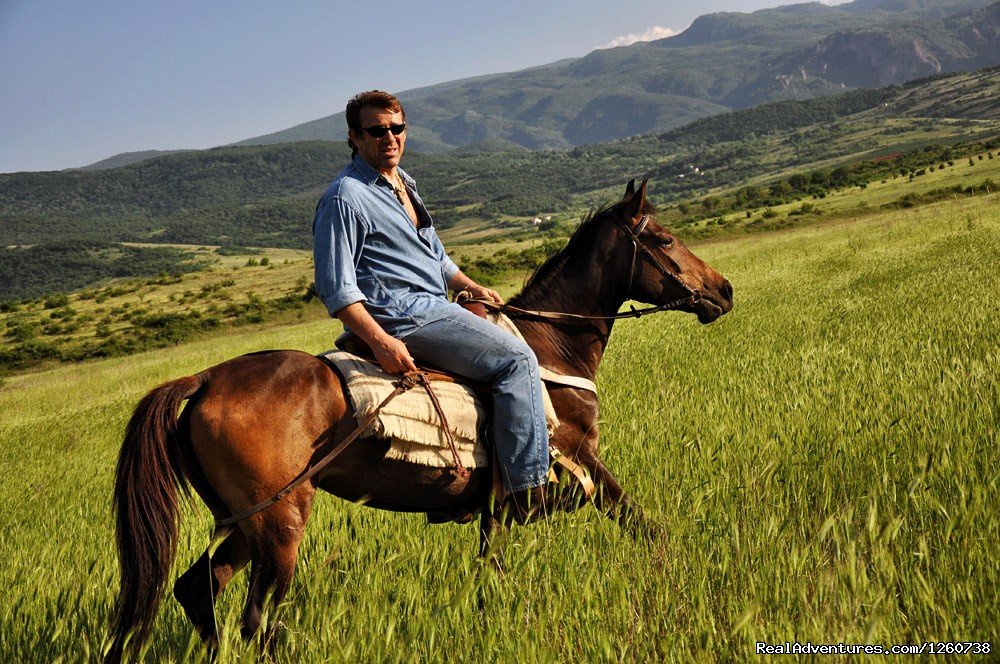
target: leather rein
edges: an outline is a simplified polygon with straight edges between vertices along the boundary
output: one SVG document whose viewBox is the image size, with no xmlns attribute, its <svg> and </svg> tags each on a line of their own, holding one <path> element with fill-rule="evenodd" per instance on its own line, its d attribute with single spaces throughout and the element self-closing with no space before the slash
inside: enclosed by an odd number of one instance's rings
<svg viewBox="0 0 1000 664">
<path fill-rule="evenodd" d="M 633 245 L 628 287 L 626 292 L 630 295 L 635 276 L 637 258 L 640 251 L 660 273 L 676 282 L 687 295 L 671 302 L 642 309 L 636 309 L 630 305 L 630 311 L 609 315 L 599 316 L 547 311 L 530 310 L 507 304 L 498 304 L 491 300 L 459 296 L 459 302 L 475 302 L 483 305 L 488 309 L 510 315 L 541 318 L 551 320 L 617 320 L 629 318 L 638 318 L 649 314 L 678 309 L 685 306 L 697 304 L 701 299 L 701 294 L 697 289 L 693 289 L 667 268 L 639 238 L 648 225 L 649 215 L 644 214 L 633 229 L 628 223 L 616 218 L 616 222 L 623 230 Z"/>
</svg>

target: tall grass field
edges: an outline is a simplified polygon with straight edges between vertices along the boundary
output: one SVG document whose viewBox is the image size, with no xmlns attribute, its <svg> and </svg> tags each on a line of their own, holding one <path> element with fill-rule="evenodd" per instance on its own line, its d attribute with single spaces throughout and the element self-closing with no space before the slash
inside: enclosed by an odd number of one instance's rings
<svg viewBox="0 0 1000 664">
<path fill-rule="evenodd" d="M 571 661 L 738 661 L 756 658 L 756 642 L 907 644 L 952 641 L 992 642 L 992 659 L 1000 652 L 1000 512 L 998 430 L 1000 327 L 995 296 L 1000 290 L 1000 197 L 993 194 L 880 213 L 824 225 L 701 244 L 694 249 L 734 283 L 735 311 L 708 327 L 679 312 L 617 323 L 601 373 L 603 457 L 635 499 L 663 524 L 664 537 L 636 541 L 590 507 L 509 534 L 506 576 L 500 579 L 476 558 L 476 526 L 428 526 L 420 515 L 384 513 L 321 495 L 302 546 L 294 585 L 279 614 L 284 624 L 278 662 Z M 325 319 L 267 330 L 241 331 L 159 351 L 8 377 L 0 388 L 0 661 L 76 662 L 98 660 L 117 583 L 110 500 L 114 465 L 126 421 L 139 398 L 153 386 L 242 353 L 269 348 L 295 348 L 317 353 L 330 347 L 337 328 Z M 206 661 L 205 654 L 175 600 L 165 599 L 145 657 L 150 662 Z M 238 619 L 246 589 L 245 573 L 227 589 L 216 609 L 226 628 L 219 662 L 257 661 L 257 647 L 238 640 Z M 185 570 L 207 545 L 211 519 L 205 507 L 193 502 L 184 509 L 176 573 Z"/>
</svg>

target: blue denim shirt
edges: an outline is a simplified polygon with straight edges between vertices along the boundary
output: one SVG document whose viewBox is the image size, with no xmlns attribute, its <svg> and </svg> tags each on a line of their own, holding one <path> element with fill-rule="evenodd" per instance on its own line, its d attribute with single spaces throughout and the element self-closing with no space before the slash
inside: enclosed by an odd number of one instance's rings
<svg viewBox="0 0 1000 664">
<path fill-rule="evenodd" d="M 447 316 L 457 305 L 448 302 L 447 282 L 458 272 L 458 267 L 447 255 L 433 227 L 431 218 L 417 192 L 415 181 L 400 168 L 399 173 L 409 192 L 420 221 L 420 228 L 415 227 L 386 178 L 360 156 L 356 156 L 328 187 L 318 203 L 312 229 L 314 238 L 315 281 L 317 293 L 331 315 L 354 302 L 364 302 L 367 310 L 389 335 L 400 337 L 427 322 Z"/>
</svg>

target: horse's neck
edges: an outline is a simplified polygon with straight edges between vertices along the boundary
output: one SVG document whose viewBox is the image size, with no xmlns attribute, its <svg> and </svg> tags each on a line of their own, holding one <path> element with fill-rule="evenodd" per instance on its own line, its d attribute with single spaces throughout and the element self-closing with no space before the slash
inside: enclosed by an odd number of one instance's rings
<svg viewBox="0 0 1000 664">
<path fill-rule="evenodd" d="M 606 261 L 602 264 L 595 252 L 590 255 L 572 257 L 537 283 L 533 283 L 511 302 L 524 309 L 592 316 L 611 316 L 617 312 L 624 300 L 615 276 Z M 517 317 L 514 322 L 536 354 L 541 365 L 558 372 L 594 379 L 612 330 L 613 320 L 575 321 L 564 322 Z"/>
</svg>

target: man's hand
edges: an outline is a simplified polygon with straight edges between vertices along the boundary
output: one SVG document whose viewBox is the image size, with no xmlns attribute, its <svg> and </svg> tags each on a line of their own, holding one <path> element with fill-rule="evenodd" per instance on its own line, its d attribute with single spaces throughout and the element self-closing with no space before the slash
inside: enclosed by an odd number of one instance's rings
<svg viewBox="0 0 1000 664">
<path fill-rule="evenodd" d="M 470 293 L 473 298 L 491 300 L 498 304 L 503 304 L 503 298 L 495 290 L 478 285 L 460 270 L 450 278 L 447 285 L 454 292 L 458 292 L 464 290 Z"/>
<path fill-rule="evenodd" d="M 503 299 L 498 292 L 492 289 L 473 283 L 464 287 L 463 290 L 469 292 L 472 297 L 476 299 L 484 299 L 491 300 L 498 304 L 503 304 Z"/>
<path fill-rule="evenodd" d="M 392 374 L 403 374 L 407 372 L 418 370 L 404 343 L 400 340 L 385 334 L 376 342 L 370 346 L 382 369 L 386 372 Z"/>
<path fill-rule="evenodd" d="M 404 343 L 385 332 L 382 328 L 371 316 L 364 307 L 362 302 L 355 302 L 338 311 L 335 315 L 370 347 L 383 370 L 391 374 L 400 374 L 410 371 L 416 371 L 416 366 Z"/>
</svg>

